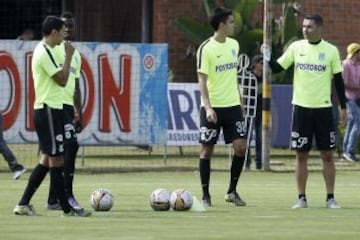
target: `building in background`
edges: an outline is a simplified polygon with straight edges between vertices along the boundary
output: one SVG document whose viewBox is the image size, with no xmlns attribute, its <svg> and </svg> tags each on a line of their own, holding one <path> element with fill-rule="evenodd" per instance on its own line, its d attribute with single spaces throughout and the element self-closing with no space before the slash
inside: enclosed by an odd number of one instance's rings
<svg viewBox="0 0 360 240">
<path fill-rule="evenodd" d="M 202 1 L 196 0 L 183 0 L 179 1 L 163 0 L 107 0 L 103 1 L 89 0 L 1 0 L 0 5 L 0 39 L 15 39 L 25 29 L 30 28 L 34 30 L 36 40 L 41 38 L 41 22 L 46 15 L 59 15 L 64 10 L 71 10 L 77 18 L 78 25 L 77 36 L 78 41 L 130 42 L 149 42 L 160 43 L 164 42 L 169 44 L 169 68 L 172 70 L 175 82 L 196 82 L 195 59 L 189 53 L 195 48 L 180 30 L 175 23 L 176 18 L 186 16 L 206 22 Z M 307 0 L 299 0 L 301 13 L 317 13 L 323 16 L 326 25 L 332 25 L 324 29 L 324 37 L 339 47 L 341 54 L 345 56 L 345 49 L 348 43 L 360 41 L 360 30 L 357 26 L 359 17 L 360 1 L 356 0 L 319 0 L 315 1 Z M 262 21 L 262 3 L 253 18 Z M 280 12 L 281 4 L 274 12 L 274 18 Z"/>
</svg>

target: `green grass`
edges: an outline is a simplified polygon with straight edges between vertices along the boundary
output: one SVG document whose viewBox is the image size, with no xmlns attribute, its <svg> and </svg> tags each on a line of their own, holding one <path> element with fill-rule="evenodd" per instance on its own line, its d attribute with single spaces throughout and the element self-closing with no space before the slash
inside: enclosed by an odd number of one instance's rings
<svg viewBox="0 0 360 240">
<path fill-rule="evenodd" d="M 201 198 L 198 172 L 158 172 L 103 174 L 94 175 L 86 174 L 77 174 L 75 181 L 75 191 L 78 199 L 86 208 L 90 209 L 89 200 L 90 194 L 95 188 L 109 188 L 115 196 L 115 204 L 111 212 L 94 212 L 90 218 L 60 218 L 61 211 L 48 211 L 44 209 L 48 189 L 49 179 L 45 180 L 32 200 L 35 207 L 42 216 L 36 217 L 15 216 L 12 212 L 25 187 L 29 173 L 17 181 L 11 180 L 12 175 L 8 173 L 0 173 L 1 190 L 0 199 L 0 225 L 1 239 L 7 240 L 24 239 L 34 239 L 38 240 L 59 239 L 83 240 L 122 239 L 130 240 L 135 239 L 238 239 L 328 239 L 359 239 L 360 233 L 360 197 L 359 193 L 360 185 L 360 172 L 354 171 L 342 171 L 337 174 L 336 197 L 342 209 L 328 209 L 324 208 L 325 194 L 323 179 L 320 172 L 311 172 L 309 176 L 307 197 L 308 196 L 309 209 L 292 210 L 290 207 L 296 200 L 295 182 L 293 173 L 253 172 L 244 172 L 238 190 L 249 205 L 245 207 L 235 207 L 224 202 L 223 198 L 227 187 L 228 179 L 228 172 L 213 172 L 211 178 L 211 189 L 213 205 L 207 212 L 177 212 L 173 211 L 163 212 L 154 212 L 149 205 L 149 195 L 155 188 L 164 187 L 170 190 L 177 188 L 185 188 L 192 192 L 197 198 Z"/>
</svg>

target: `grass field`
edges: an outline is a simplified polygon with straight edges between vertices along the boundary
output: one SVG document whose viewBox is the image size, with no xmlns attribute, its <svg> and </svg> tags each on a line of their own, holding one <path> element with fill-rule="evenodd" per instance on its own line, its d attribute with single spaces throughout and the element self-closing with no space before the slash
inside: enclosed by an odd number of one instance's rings
<svg viewBox="0 0 360 240">
<path fill-rule="evenodd" d="M 177 212 L 173 211 L 163 212 L 154 212 L 149 205 L 149 195 L 155 188 L 164 187 L 170 190 L 177 188 L 185 188 L 192 192 L 197 198 L 201 198 L 198 171 L 190 172 L 154 172 L 132 173 L 102 174 L 77 174 L 75 181 L 75 191 L 78 199 L 86 208 L 90 209 L 89 200 L 90 194 L 95 188 L 109 188 L 115 196 L 115 204 L 111 212 L 94 212 L 90 218 L 61 218 L 61 211 L 51 211 L 45 210 L 44 206 L 47 195 L 49 179 L 45 179 L 32 201 L 38 212 L 44 216 L 37 217 L 15 216 L 12 212 L 25 187 L 29 173 L 25 174 L 23 178 L 17 181 L 11 180 L 11 173 L 0 173 L 1 186 L 0 203 L 0 223 L 1 240 L 28 239 L 45 240 L 52 239 L 69 239 L 73 240 L 106 239 L 207 239 L 328 239 L 359 239 L 360 233 L 360 182 L 360 171 L 342 171 L 337 174 L 336 197 L 342 209 L 328 209 L 324 208 L 325 194 L 321 172 L 310 172 L 308 187 L 308 209 L 293 210 L 289 207 L 296 201 L 295 183 L 293 173 L 255 172 L 256 171 L 244 172 L 238 190 L 249 205 L 245 207 L 236 207 L 224 202 L 223 197 L 227 187 L 228 179 L 228 172 L 213 172 L 211 179 L 211 189 L 213 206 L 205 212 Z"/>
<path fill-rule="evenodd" d="M 81 146 L 78 152 L 76 169 L 80 172 L 93 173 L 142 171 L 155 170 L 159 171 L 194 170 L 198 169 L 199 146 L 173 147 L 167 147 L 165 150 L 163 146 L 153 146 L 151 152 L 145 149 L 132 146 Z M 293 172 L 295 160 L 294 152 L 288 149 L 278 148 L 271 148 L 270 167 L 272 171 L 281 172 Z M 9 146 L 14 152 L 20 163 L 29 169 L 33 168 L 39 162 L 38 149 L 38 144 L 10 144 Z M 228 170 L 230 162 L 229 159 L 229 146 L 216 146 L 215 153 L 212 162 L 212 168 L 218 170 Z M 351 171 L 356 170 L 360 171 L 360 164 L 357 164 L 341 161 L 336 153 L 334 153 L 337 167 L 340 171 L 347 170 Z M 312 171 L 319 171 L 322 167 L 318 151 L 312 151 L 309 160 L 309 169 Z M 0 161 L 0 171 L 9 171 L 5 161 Z M 253 155 L 255 151 L 252 147 L 251 151 Z"/>
</svg>

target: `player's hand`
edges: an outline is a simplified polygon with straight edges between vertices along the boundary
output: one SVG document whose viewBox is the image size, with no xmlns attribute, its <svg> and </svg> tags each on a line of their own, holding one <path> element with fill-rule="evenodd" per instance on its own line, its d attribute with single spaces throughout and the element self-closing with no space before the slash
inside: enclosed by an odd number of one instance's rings
<svg viewBox="0 0 360 240">
<path fill-rule="evenodd" d="M 347 114 L 346 109 L 341 109 L 340 114 L 340 121 L 339 121 L 342 126 L 345 126 L 347 123 Z"/>
<path fill-rule="evenodd" d="M 206 118 L 208 122 L 217 123 L 217 115 L 213 108 L 209 107 L 211 108 L 207 108 L 206 111 Z"/>
<path fill-rule="evenodd" d="M 78 115 L 80 114 L 75 114 L 74 118 L 73 123 L 75 130 L 76 133 L 80 133 L 82 131 L 83 127 L 82 118 Z"/>
<path fill-rule="evenodd" d="M 70 41 L 65 41 L 64 44 L 65 48 L 65 52 L 66 56 L 70 56 L 70 58 L 73 54 L 75 50 L 75 49 L 71 43 Z"/>
</svg>

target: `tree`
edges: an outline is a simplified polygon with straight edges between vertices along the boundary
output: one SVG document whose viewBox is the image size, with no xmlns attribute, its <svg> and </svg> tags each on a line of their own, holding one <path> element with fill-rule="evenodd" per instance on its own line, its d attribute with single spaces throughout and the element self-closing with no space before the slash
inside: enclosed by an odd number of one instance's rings
<svg viewBox="0 0 360 240">
<path fill-rule="evenodd" d="M 205 15 L 205 19 L 194 19 L 187 17 L 178 18 L 176 22 L 178 27 L 183 31 L 196 47 L 190 47 L 187 55 L 193 55 L 194 57 L 195 50 L 202 42 L 213 34 L 213 30 L 209 23 L 209 20 L 213 11 L 218 5 L 222 3 L 224 7 L 233 10 L 233 13 L 235 24 L 234 38 L 238 40 L 241 47 L 241 52 L 247 54 L 251 57 L 260 53 L 260 48 L 263 38 L 262 22 L 254 22 L 254 15 L 259 8 L 261 1 L 255 0 L 225 0 L 221 1 L 209 0 L 203 0 L 204 9 Z M 278 19 L 274 19 L 272 50 L 274 57 L 280 56 L 284 49 L 292 42 L 300 38 L 299 29 L 297 25 L 298 6 L 299 6 L 295 0 L 273 0 L 273 4 L 281 4 L 282 9 L 282 14 Z M 275 81 L 284 83 L 288 82 L 287 73 L 275 76 Z"/>
</svg>

